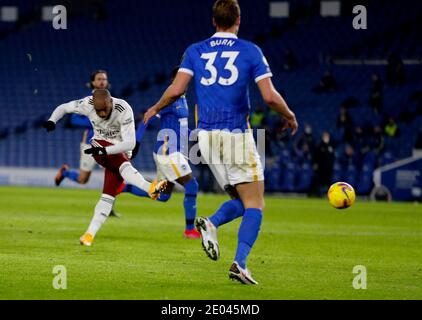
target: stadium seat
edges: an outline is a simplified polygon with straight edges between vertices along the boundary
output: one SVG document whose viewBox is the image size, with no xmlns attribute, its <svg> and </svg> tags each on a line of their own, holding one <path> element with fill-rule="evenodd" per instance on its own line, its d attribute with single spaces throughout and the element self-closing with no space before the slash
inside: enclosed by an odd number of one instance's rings
<svg viewBox="0 0 422 320">
<path fill-rule="evenodd" d="M 281 178 L 281 182 L 280 189 L 283 192 L 290 192 L 295 191 L 295 182 L 296 174 L 295 165 L 293 162 L 289 162 L 285 164 L 285 169 Z"/>
<path fill-rule="evenodd" d="M 306 162 L 302 164 L 303 165 L 297 167 L 297 173 L 296 171 L 297 180 L 297 184 L 295 188 L 295 191 L 300 192 L 309 192 L 311 188 L 313 176 L 313 172 L 311 164 L 307 162 Z"/>
<path fill-rule="evenodd" d="M 179 62 L 187 45 L 209 36 L 213 32 L 212 25 L 203 23 L 209 20 L 209 13 L 200 1 L 188 0 L 188 11 L 180 6 L 173 6 L 172 11 L 152 16 L 148 10 L 120 10 L 133 6 L 133 0 L 107 1 L 107 10 L 114 13 L 112 18 L 99 21 L 76 15 L 72 20 L 72 28 L 58 34 L 46 23 L 38 20 L 15 30 L 16 25 L 0 22 L 0 31 L 13 32 L 13 36 L 0 38 L 0 52 L 20 52 L 26 54 L 6 55 L 0 61 L 0 68 L 7 71 L 7 77 L 0 77 L 0 108 L 3 113 L 0 119 L 0 166 L 56 167 L 65 162 L 74 167 L 79 167 L 79 145 L 83 130 L 67 129 L 62 122 L 53 135 L 46 135 L 40 126 L 57 105 L 90 94 L 90 90 L 85 85 L 90 72 L 97 67 L 109 71 L 112 95 L 119 96 L 122 91 L 138 116 L 157 100 L 167 85 L 164 76 Z M 260 40 L 261 47 L 272 67 L 274 83 L 294 110 L 301 124 L 306 122 L 312 125 L 315 139 L 319 141 L 321 132 L 329 130 L 335 144 L 341 144 L 345 133 L 335 127 L 339 108 L 345 100 L 351 101 L 349 110 L 355 125 L 373 126 L 382 124 L 383 115 L 375 113 L 367 104 L 373 73 L 385 74 L 385 66 L 376 65 L 372 66 L 363 65 L 345 66 L 332 64 L 329 68 L 341 86 L 340 91 L 319 95 L 310 90 L 321 78 L 328 66 L 320 63 L 320 58 L 340 58 L 385 59 L 386 52 L 395 49 L 411 58 L 419 57 L 422 53 L 418 28 L 403 31 L 402 25 L 407 23 L 420 26 L 418 13 L 422 8 L 422 2 L 415 2 L 409 14 L 398 1 L 375 0 L 369 4 L 368 15 L 372 26 L 364 33 L 350 33 L 350 25 L 344 23 L 344 17 L 326 18 L 314 13 L 306 19 L 306 23 L 291 24 L 287 19 L 272 19 L 268 14 L 268 6 L 257 6 L 255 1 L 242 1 L 243 12 L 260 12 L 253 18 L 242 22 L 241 35 L 248 40 Z M 280 154 L 279 166 L 266 173 L 270 178 L 270 188 L 276 190 L 306 190 L 313 173 L 306 167 L 292 168 L 294 156 L 290 149 L 291 141 L 271 142 L 271 151 Z M 400 87 L 384 86 L 384 113 L 397 116 L 404 110 L 414 114 L 419 106 L 408 98 L 421 88 L 420 66 L 406 66 L 407 77 L 413 80 Z M 380 158 L 380 164 L 384 165 L 411 154 L 417 131 L 422 124 L 422 116 L 410 118 L 409 123 L 399 123 L 402 134 L 396 138 L 385 137 L 385 152 Z M 158 127 L 156 122 L 148 128 L 143 143 L 143 152 L 134 160 L 141 170 L 155 170 L 152 154 Z M 297 68 L 284 72 L 281 54 L 285 48 L 291 48 L 299 62 Z M 332 180 L 351 179 L 356 182 L 356 173 L 335 163 Z M 251 85 L 250 92 L 252 110 L 263 105 L 259 90 Z M 22 14 L 30 13 L 39 2 L 18 0 L 17 4 Z M 369 152 L 362 161 L 372 171 L 377 165 L 378 157 Z M 273 112 L 268 112 L 267 125 L 273 129 L 281 118 Z M 169 0 L 150 1 L 151 10 L 159 10 Z M 307 0 L 290 1 L 293 9 L 307 4 Z M 187 94 L 189 105 L 195 105 L 195 94 L 190 90 Z M 97 50 L 86 50 L 93 38 L 98 40 Z M 386 30 L 397 37 L 398 41 L 392 41 L 384 34 Z M 121 37 L 110 42 L 108 34 L 119 33 Z M 33 156 L 29 157 L 21 151 L 26 145 Z M 172 25 L 172 32 L 167 32 L 167 25 Z M 193 111 L 189 119 L 193 127 Z M 185 26 L 189 16 L 189 28 Z M 153 23 L 157 28 L 149 28 Z M 133 41 L 134 37 L 143 41 Z"/>
</svg>

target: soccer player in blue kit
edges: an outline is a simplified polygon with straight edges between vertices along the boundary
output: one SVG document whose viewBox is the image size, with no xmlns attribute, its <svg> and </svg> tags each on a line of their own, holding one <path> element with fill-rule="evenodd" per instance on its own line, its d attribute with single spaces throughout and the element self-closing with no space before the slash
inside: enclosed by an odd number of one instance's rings
<svg viewBox="0 0 422 320">
<path fill-rule="evenodd" d="M 196 200 L 198 189 L 198 182 L 192 174 L 192 170 L 187 160 L 188 150 L 188 137 L 189 133 L 188 122 L 188 107 L 186 99 L 183 94 L 170 106 L 151 119 L 147 124 L 141 123 L 136 133 L 137 146 L 132 155 L 132 160 L 138 151 L 143 136 L 147 126 L 153 121 L 160 119 L 160 129 L 154 149 L 153 155 L 157 169 L 157 175 L 156 179 L 165 179 L 168 181 L 166 189 L 160 193 L 156 201 L 166 202 L 170 199 L 174 186 L 176 182 L 182 185 L 185 190 L 184 204 L 185 220 L 185 229 L 183 235 L 185 238 L 192 239 L 200 238 L 200 234 L 195 228 L 194 223 L 197 209 Z M 124 185 L 122 192 L 129 192 L 135 195 L 143 197 L 150 197 L 145 191 L 131 185 Z M 172 82 L 178 71 L 178 66 L 173 69 L 171 77 Z"/>
<path fill-rule="evenodd" d="M 202 237 L 202 246 L 209 257 L 216 261 L 220 254 L 217 238 L 217 228 L 241 216 L 242 218 L 238 233 L 238 243 L 234 261 L 229 270 L 229 277 L 245 284 L 258 284 L 246 267 L 246 260 L 258 236 L 262 220 L 264 205 L 264 176 L 261 162 L 248 121 L 250 109 L 248 86 L 251 80 L 255 81 L 266 104 L 272 109 L 281 115 L 285 122 L 285 129 L 290 128 L 292 135 L 296 133 L 298 126 L 295 115 L 274 87 L 271 80 L 272 74 L 269 66 L 260 48 L 248 41 L 237 38 L 240 24 L 240 8 L 237 0 L 216 0 L 213 7 L 213 23 L 217 31 L 212 37 L 192 45 L 186 50 L 177 76 L 157 103 L 144 114 L 144 123 L 178 99 L 186 91 L 190 81 L 194 79 L 198 109 L 198 142 L 201 153 L 221 187 L 228 192 L 232 199 L 225 202 L 211 217 L 197 217 L 195 224 Z"/>
</svg>

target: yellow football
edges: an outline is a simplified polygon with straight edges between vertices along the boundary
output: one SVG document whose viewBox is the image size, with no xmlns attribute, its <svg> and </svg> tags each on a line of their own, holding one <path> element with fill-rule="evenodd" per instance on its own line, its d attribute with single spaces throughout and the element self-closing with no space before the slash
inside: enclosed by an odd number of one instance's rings
<svg viewBox="0 0 422 320">
<path fill-rule="evenodd" d="M 339 182 L 332 184 L 327 193 L 328 200 L 333 207 L 337 209 L 345 209 L 351 206 L 355 202 L 356 196 L 354 189 L 351 185 L 345 182 Z"/>
</svg>

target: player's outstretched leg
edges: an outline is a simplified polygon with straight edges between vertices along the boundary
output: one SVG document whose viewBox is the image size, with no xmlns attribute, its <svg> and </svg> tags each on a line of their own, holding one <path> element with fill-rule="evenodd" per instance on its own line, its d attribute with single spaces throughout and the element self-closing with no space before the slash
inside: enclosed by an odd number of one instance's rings
<svg viewBox="0 0 422 320">
<path fill-rule="evenodd" d="M 89 171 L 85 171 L 71 170 L 67 164 L 63 164 L 60 168 L 55 177 L 55 182 L 56 186 L 59 186 L 63 181 L 63 180 L 67 178 L 79 184 L 86 184 L 89 180 L 89 179 L 91 172 Z"/>
<path fill-rule="evenodd" d="M 116 198 L 107 194 L 102 194 L 102 195 L 95 208 L 94 215 L 88 228 L 84 235 L 80 239 L 80 245 L 91 246 L 94 238 L 96 234 L 108 217 L 113 207 L 114 202 Z"/>
<path fill-rule="evenodd" d="M 241 224 L 239 228 L 238 237 L 238 244 L 234 261 L 229 271 L 229 277 L 239 281 L 244 284 L 257 284 L 246 267 L 246 260 L 258 236 L 262 221 L 262 215 L 264 204 L 264 189 L 263 180 L 254 182 L 237 185 L 236 188 L 239 194 L 245 209 Z"/>
<path fill-rule="evenodd" d="M 241 224 L 239 228 L 238 235 L 238 245 L 236 253 L 235 261 L 239 264 L 241 268 L 246 268 L 246 260 L 249 253 L 258 236 L 260 228 L 262 221 L 262 210 L 258 208 L 247 208 L 244 213 Z"/>
<path fill-rule="evenodd" d="M 246 260 L 249 253 L 258 236 L 258 235 L 262 221 L 262 210 L 257 208 L 246 208 L 243 217 L 242 222 L 239 229 L 238 236 L 238 245 L 236 253 L 235 260 L 231 267 L 229 271 L 229 278 L 237 280 L 244 284 L 258 284 L 258 282 L 254 280 L 249 272 L 246 267 Z"/>
<path fill-rule="evenodd" d="M 73 170 L 69 170 L 69 166 L 67 164 L 63 164 L 60 168 L 55 177 L 55 185 L 58 186 L 60 185 L 65 178 L 68 178 L 72 180 L 77 182 L 78 175 L 79 175 L 77 171 Z"/>
<path fill-rule="evenodd" d="M 229 222 L 243 215 L 244 211 L 244 208 L 242 203 L 240 199 L 235 199 L 227 201 L 216 211 L 216 213 L 209 218 L 210 220 L 216 228 Z"/>
<path fill-rule="evenodd" d="M 208 218 L 201 217 L 197 219 L 196 224 L 197 230 L 201 233 L 202 241 L 202 245 L 208 257 L 214 260 L 218 259 L 220 253 L 217 238 L 217 228 L 222 225 L 227 223 L 243 215 L 244 209 L 242 202 L 238 199 L 237 199 L 227 201 L 217 210 L 215 214 Z M 213 248 L 217 247 L 217 251 Z"/>
<path fill-rule="evenodd" d="M 184 203 L 185 221 L 186 225 L 184 233 L 184 237 L 190 239 L 196 239 L 200 238 L 200 233 L 196 230 L 194 225 L 197 209 L 196 203 L 198 190 L 199 186 L 197 180 L 193 176 L 189 175 L 182 178 L 187 178 L 183 181 L 177 180 L 183 184 L 185 190 Z"/>
<path fill-rule="evenodd" d="M 152 199 L 155 200 L 159 197 L 161 191 L 165 189 L 167 185 L 167 180 L 163 180 L 159 181 L 155 180 L 151 183 L 146 180 L 145 179 L 140 172 L 135 169 L 130 162 L 124 162 L 119 169 L 120 174 L 127 184 L 129 184 L 139 188 L 147 192 Z"/>
</svg>

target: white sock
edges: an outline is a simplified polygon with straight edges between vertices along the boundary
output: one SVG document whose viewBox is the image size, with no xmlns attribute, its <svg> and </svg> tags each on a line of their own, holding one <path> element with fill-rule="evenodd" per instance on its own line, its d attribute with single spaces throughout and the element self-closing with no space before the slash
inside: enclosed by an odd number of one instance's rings
<svg viewBox="0 0 422 320">
<path fill-rule="evenodd" d="M 94 237 L 104 222 L 105 222 L 109 215 L 113 207 L 114 202 L 115 198 L 111 196 L 103 193 L 95 208 L 94 215 L 88 228 L 87 233 L 89 233 Z"/>
<path fill-rule="evenodd" d="M 133 185 L 143 190 L 148 193 L 150 188 L 151 183 L 146 180 L 145 179 L 132 165 L 130 162 L 125 162 L 120 166 L 119 171 L 121 175 L 127 184 Z"/>
</svg>

